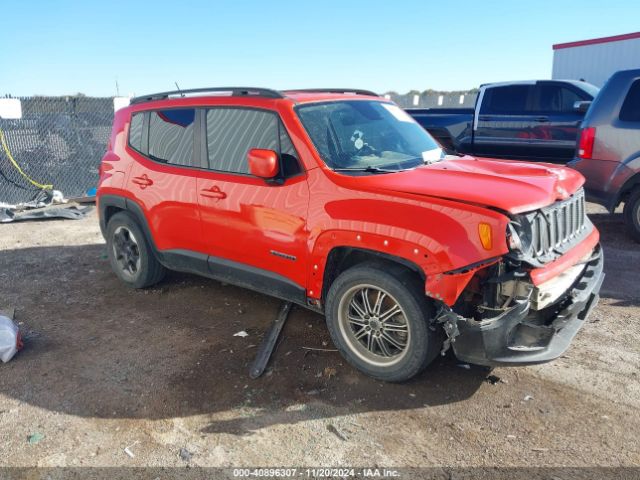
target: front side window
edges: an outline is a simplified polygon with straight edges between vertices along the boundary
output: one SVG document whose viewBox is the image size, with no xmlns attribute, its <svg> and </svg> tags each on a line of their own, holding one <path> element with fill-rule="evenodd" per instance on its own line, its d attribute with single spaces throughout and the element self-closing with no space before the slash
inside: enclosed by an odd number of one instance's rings
<svg viewBox="0 0 640 480">
<path fill-rule="evenodd" d="M 640 122 L 640 80 L 636 80 L 632 84 L 621 108 L 619 117 L 621 121 Z"/>
<path fill-rule="evenodd" d="M 405 112 L 393 104 L 376 101 L 355 100 L 349 101 L 343 101 L 318 103 L 298 106 L 296 112 L 324 162 L 332 169 L 382 169 L 394 171 L 416 167 L 443 158 L 443 153 L 434 139 Z"/>
<path fill-rule="evenodd" d="M 215 108 L 207 111 L 206 115 L 208 160 L 210 168 L 215 170 L 233 173 L 249 174 L 247 157 L 248 151 L 254 148 L 278 151 L 279 136 L 278 117 L 273 113 L 264 111 L 238 108 Z"/>
<path fill-rule="evenodd" d="M 538 93 L 537 104 L 534 108 L 536 111 L 544 113 L 575 113 L 574 104 L 579 101 L 587 100 L 587 96 L 578 94 L 577 92 L 561 85 L 547 84 L 542 84 L 537 86 Z"/>
<path fill-rule="evenodd" d="M 154 160 L 171 164 L 189 166 L 193 164 L 194 129 L 195 109 L 171 109 L 154 111 L 150 112 L 149 129 L 149 156 Z"/>
<path fill-rule="evenodd" d="M 529 99 L 533 91 L 533 85 L 510 85 L 508 86 L 492 87 L 485 90 L 480 111 L 480 114 L 523 114 L 528 113 L 528 107 Z"/>
</svg>

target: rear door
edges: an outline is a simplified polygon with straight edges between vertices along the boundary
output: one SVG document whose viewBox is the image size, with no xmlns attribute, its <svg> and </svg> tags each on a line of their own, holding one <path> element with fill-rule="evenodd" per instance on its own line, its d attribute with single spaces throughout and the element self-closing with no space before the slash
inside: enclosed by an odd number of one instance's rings
<svg viewBox="0 0 640 480">
<path fill-rule="evenodd" d="M 176 108 L 135 114 L 132 123 L 136 129 L 141 127 L 142 133 L 131 136 L 137 144 L 131 149 L 134 160 L 128 179 L 128 190 L 143 209 L 156 246 L 160 250 L 170 250 L 191 251 L 200 249 L 201 232 L 196 189 L 197 177 L 194 162 L 196 157 L 194 153 L 195 113 L 194 108 Z"/>
<path fill-rule="evenodd" d="M 585 114 L 575 111 L 574 104 L 578 101 L 593 100 L 587 93 L 571 85 L 559 82 L 547 81 L 538 81 L 535 87 L 533 109 L 535 124 L 531 132 L 529 149 L 532 155 L 541 160 L 561 163 L 565 163 L 573 158 L 575 151 L 579 126 Z"/>
<path fill-rule="evenodd" d="M 534 82 L 504 85 L 488 86 L 484 90 L 480 99 L 474 126 L 474 154 L 481 156 L 504 158 L 520 158 L 524 159 L 531 158 L 530 141 L 534 127 L 538 124 L 532 110 L 534 90 Z"/>
<path fill-rule="evenodd" d="M 273 111 L 253 108 L 214 107 L 203 111 L 205 129 L 203 149 L 209 164 L 209 170 L 200 174 L 197 187 L 203 230 L 203 239 L 209 258 L 209 268 L 213 274 L 239 284 L 247 283 L 255 288 L 283 298 L 305 294 L 301 286 L 305 284 L 307 243 L 306 219 L 309 197 L 307 180 L 289 136 L 277 113 Z M 269 182 L 249 174 L 247 154 L 251 148 L 274 149 L 279 155 L 282 177 L 276 182 Z"/>
</svg>

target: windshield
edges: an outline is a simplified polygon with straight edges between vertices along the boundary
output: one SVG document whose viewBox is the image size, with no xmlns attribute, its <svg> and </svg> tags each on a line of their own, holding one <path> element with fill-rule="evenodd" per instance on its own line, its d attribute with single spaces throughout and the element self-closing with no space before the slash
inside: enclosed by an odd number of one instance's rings
<svg viewBox="0 0 640 480">
<path fill-rule="evenodd" d="M 427 163 L 438 161 L 444 157 L 443 151 L 430 135 L 406 113 L 396 105 L 375 101 L 354 100 L 311 104 L 298 106 L 296 111 L 310 137 L 323 160 L 330 168 L 373 172 L 379 168 L 378 173 L 408 169 Z"/>
</svg>

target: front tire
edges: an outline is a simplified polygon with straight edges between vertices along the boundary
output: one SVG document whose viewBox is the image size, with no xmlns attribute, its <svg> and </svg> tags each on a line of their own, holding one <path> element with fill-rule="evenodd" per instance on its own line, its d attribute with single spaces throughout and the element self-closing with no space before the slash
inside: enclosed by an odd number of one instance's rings
<svg viewBox="0 0 640 480">
<path fill-rule="evenodd" d="M 397 382 L 408 380 L 423 370 L 440 353 L 441 337 L 438 331 L 430 328 L 430 322 L 433 317 L 433 307 L 427 302 L 419 281 L 409 272 L 403 269 L 396 271 L 374 263 L 350 268 L 337 277 L 329 289 L 326 305 L 326 316 L 329 332 L 337 348 L 350 364 L 367 375 L 384 381 Z"/>
<path fill-rule="evenodd" d="M 636 187 L 631 193 L 625 204 L 623 214 L 625 223 L 630 234 L 637 242 L 640 242 L 640 187 Z"/>
<path fill-rule="evenodd" d="M 118 212 L 108 221 L 106 236 L 108 256 L 111 266 L 115 273 L 126 285 L 137 289 L 151 286 L 159 282 L 164 277 L 166 270 L 157 260 L 146 237 L 138 224 L 132 216 L 125 212 Z"/>
</svg>

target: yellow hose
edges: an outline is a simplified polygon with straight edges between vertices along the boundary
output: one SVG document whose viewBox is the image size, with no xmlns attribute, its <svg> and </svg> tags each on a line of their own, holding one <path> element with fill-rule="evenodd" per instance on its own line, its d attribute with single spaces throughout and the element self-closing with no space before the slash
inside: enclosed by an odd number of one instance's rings
<svg viewBox="0 0 640 480">
<path fill-rule="evenodd" d="M 39 188 L 47 190 L 52 189 L 53 185 L 42 184 L 34 180 L 27 175 L 21 168 L 12 155 L 5 140 L 4 133 L 0 128 L 0 142 L 2 145 L 4 151 L 12 164 L 19 173 L 29 182 L 33 185 Z"/>
</svg>

